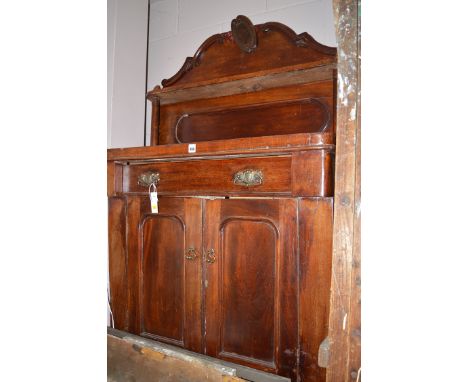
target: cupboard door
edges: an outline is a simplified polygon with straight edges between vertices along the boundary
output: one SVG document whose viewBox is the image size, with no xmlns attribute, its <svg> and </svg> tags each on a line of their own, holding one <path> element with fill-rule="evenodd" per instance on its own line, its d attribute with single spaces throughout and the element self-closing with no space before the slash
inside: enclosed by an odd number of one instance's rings
<svg viewBox="0 0 468 382">
<path fill-rule="evenodd" d="M 206 322 L 205 351 L 208 355 L 289 377 L 295 380 L 297 371 L 298 325 L 297 303 L 298 299 L 298 268 L 296 201 L 292 199 L 263 200 L 228 199 L 206 201 L 206 209 L 204 226 L 205 268 L 205 300 Z"/>
<path fill-rule="evenodd" d="M 185 198 L 160 198 L 158 214 L 142 214 L 139 226 L 139 257 L 140 261 L 139 272 L 139 297 L 140 335 L 200 352 L 201 348 L 201 264 L 200 250 L 201 246 L 201 223 L 202 219 L 201 208 L 201 200 Z"/>
</svg>

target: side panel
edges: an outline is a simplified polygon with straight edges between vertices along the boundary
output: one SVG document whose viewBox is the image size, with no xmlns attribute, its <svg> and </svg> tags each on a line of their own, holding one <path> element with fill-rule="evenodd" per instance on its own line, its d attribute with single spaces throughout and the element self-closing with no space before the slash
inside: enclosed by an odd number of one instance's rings
<svg viewBox="0 0 468 382">
<path fill-rule="evenodd" d="M 206 354 L 223 359 L 295 379 L 296 372 L 297 328 L 297 253 L 295 249 L 296 226 L 296 201 L 291 199 L 273 200 L 230 200 L 206 201 L 205 233 L 206 299 Z M 210 255 L 209 250 L 214 250 L 214 254 Z"/>
<path fill-rule="evenodd" d="M 333 208 L 332 198 L 300 199 L 299 204 L 299 233 L 300 267 L 299 319 L 300 357 L 300 380 L 307 382 L 325 382 L 326 370 L 318 366 L 318 352 L 320 344 L 328 335 L 328 322 L 331 281 L 332 226 Z"/>
<path fill-rule="evenodd" d="M 123 198 L 113 197 L 108 199 L 108 229 L 109 251 L 109 278 L 110 302 L 115 328 L 122 330 L 128 330 L 127 297 L 127 262 L 126 239 L 126 200 Z"/>
<path fill-rule="evenodd" d="M 127 222 L 126 226 L 127 238 L 127 259 L 128 289 L 127 300 L 129 323 L 128 332 L 136 334 L 139 334 L 140 330 L 139 325 L 140 310 L 139 301 L 139 269 L 140 265 L 139 248 L 139 224 L 141 219 L 142 213 L 146 209 L 141 205 L 144 200 L 142 197 L 126 196 L 127 204 Z"/>
</svg>

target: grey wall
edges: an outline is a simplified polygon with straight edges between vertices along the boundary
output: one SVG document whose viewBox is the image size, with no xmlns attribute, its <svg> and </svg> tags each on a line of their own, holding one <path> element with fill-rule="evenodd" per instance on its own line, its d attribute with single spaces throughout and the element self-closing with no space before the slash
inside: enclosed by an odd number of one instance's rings
<svg viewBox="0 0 468 382">
<path fill-rule="evenodd" d="M 148 0 L 108 0 L 108 49 L 107 53 L 108 63 L 108 78 L 107 113 L 108 117 L 107 134 L 107 147 L 125 147 L 142 146 L 144 141 L 145 95 L 146 71 Z"/>
</svg>

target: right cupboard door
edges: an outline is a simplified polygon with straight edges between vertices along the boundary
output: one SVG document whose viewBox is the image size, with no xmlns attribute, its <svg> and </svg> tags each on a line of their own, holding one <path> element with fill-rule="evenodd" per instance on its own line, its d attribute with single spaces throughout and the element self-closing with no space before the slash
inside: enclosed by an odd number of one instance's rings
<svg viewBox="0 0 468 382">
<path fill-rule="evenodd" d="M 297 236 L 298 232 L 297 211 L 297 199 L 218 199 L 206 201 L 204 231 L 205 313 L 205 351 L 207 355 L 289 377 L 293 380 L 297 379 L 298 341 L 298 308 L 299 284 L 298 271 L 299 261 Z"/>
</svg>

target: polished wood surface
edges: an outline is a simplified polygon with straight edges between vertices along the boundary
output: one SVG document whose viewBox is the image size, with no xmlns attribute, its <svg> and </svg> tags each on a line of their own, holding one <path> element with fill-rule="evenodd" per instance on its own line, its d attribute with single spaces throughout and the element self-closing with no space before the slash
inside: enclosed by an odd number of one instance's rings
<svg viewBox="0 0 468 382">
<path fill-rule="evenodd" d="M 297 255 L 295 248 L 297 230 L 295 225 L 296 211 L 296 201 L 292 199 L 280 200 L 215 200 L 206 202 L 206 247 L 215 251 L 217 261 L 207 264 L 206 311 L 206 354 L 293 378 L 296 378 L 294 373 L 297 355 Z"/>
<path fill-rule="evenodd" d="M 141 319 L 140 330 L 142 335 L 178 345 L 184 346 L 184 306 L 185 302 L 184 257 L 179 255 L 185 252 L 185 229 L 183 221 L 175 215 L 155 214 L 146 217 L 142 222 L 142 239 L 143 243 L 141 273 L 140 277 L 141 287 Z"/>
<path fill-rule="evenodd" d="M 292 175 L 292 194 L 295 196 L 322 196 L 324 197 L 333 195 L 333 180 L 334 156 L 332 151 L 324 150 L 318 151 L 306 151 L 296 152 L 292 154 L 292 163 L 291 167 Z"/>
<path fill-rule="evenodd" d="M 212 36 L 205 41 L 192 58 L 188 58 L 178 73 L 171 78 L 162 82 L 163 88 L 157 87 L 147 94 L 153 105 L 151 145 L 166 144 L 280 135 L 304 132 L 324 131 L 335 124 L 333 118 L 336 49 L 321 45 L 305 32 L 299 35 L 283 24 L 273 22 L 249 27 L 257 43 L 251 50 L 243 51 L 235 31 Z M 295 123 L 287 123 L 292 117 Z"/>
<path fill-rule="evenodd" d="M 146 201 L 139 197 L 126 196 L 126 212 L 127 216 L 126 227 L 127 246 L 126 244 L 127 264 L 126 272 L 127 276 L 127 320 L 128 332 L 138 334 L 140 333 L 141 312 L 140 309 L 140 295 L 139 291 L 141 259 L 140 224 L 143 213 L 147 211 L 144 204 Z"/>
<path fill-rule="evenodd" d="M 109 266 L 109 274 L 110 294 L 109 298 L 110 304 L 113 314 L 114 325 L 123 330 L 128 330 L 128 318 L 127 295 L 128 291 L 127 268 L 127 249 L 126 224 L 127 220 L 126 209 L 126 202 L 125 198 L 113 197 L 108 199 L 108 222 Z"/>
<path fill-rule="evenodd" d="M 313 198 L 309 199 L 236 199 L 160 198 L 160 213 L 151 215 L 148 196 L 129 196 L 124 199 L 112 198 L 121 211 L 129 201 L 131 210 L 126 222 L 131 242 L 126 245 L 129 262 L 123 261 L 119 268 L 114 268 L 113 274 L 129 276 L 127 282 L 111 278 L 111 291 L 120 290 L 121 294 L 112 294 L 112 308 L 117 314 L 115 322 L 116 328 L 240 364 L 288 377 L 295 381 L 300 376 L 305 381 L 323 381 L 324 372 L 317 366 L 318 346 L 327 332 L 327 324 L 330 275 L 332 199 Z M 198 255 L 193 261 L 185 258 L 187 247 L 193 247 Z M 122 234 L 120 224 L 110 226 L 112 239 Z M 214 250 L 214 262 L 208 262 L 210 249 Z M 119 252 L 112 249 L 112 257 L 118 259 Z M 129 307 L 136 296 L 140 303 Z"/>
<path fill-rule="evenodd" d="M 152 146 L 108 150 L 109 239 L 111 304 L 118 329 L 289 378 L 293 381 L 323 382 L 326 374 L 318 364 L 319 346 L 327 336 L 331 277 L 331 243 L 333 200 L 335 110 L 336 88 L 336 49 L 322 46 L 306 34 L 298 34 L 281 24 L 272 22 L 252 27 L 245 19 L 235 38 L 229 33 L 211 36 L 193 58 L 189 58 L 178 73 L 147 95 L 152 102 Z M 158 173 L 159 214 L 151 214 L 147 185 L 139 185 L 139 176 L 149 172 Z M 244 41 L 241 28 L 251 29 Z"/>
<path fill-rule="evenodd" d="M 304 84 L 300 86 L 283 86 L 266 90 L 258 89 L 248 93 L 206 99 L 192 98 L 185 101 L 160 106 L 158 126 L 152 133 L 158 140 L 159 144 L 168 144 L 184 142 L 190 142 L 190 138 L 196 138 L 192 141 L 204 141 L 230 139 L 247 137 L 270 136 L 314 132 L 332 131 L 334 123 L 333 114 L 333 80 L 324 81 Z M 186 137 L 180 136 L 181 128 Z"/>
<path fill-rule="evenodd" d="M 328 331 L 328 322 L 331 279 L 331 262 L 333 215 L 333 198 L 328 198 L 299 199 L 299 250 L 300 254 L 299 267 L 300 280 L 299 303 L 299 340 L 300 344 L 299 369 L 300 380 L 304 381 L 317 382 L 325 380 L 326 370 L 318 366 L 318 354 L 320 343 L 326 338 Z"/>
<path fill-rule="evenodd" d="M 281 86 L 264 90 L 259 88 L 251 92 L 220 97 L 214 94 L 212 98 L 191 98 L 185 101 L 168 104 L 160 104 L 159 109 L 158 126 L 154 125 L 156 129 L 152 131 L 152 136 L 157 138 L 158 143 L 163 145 L 184 142 L 190 142 L 190 137 L 196 141 L 205 141 L 279 135 L 329 131 L 333 132 L 334 121 L 333 106 L 333 78 L 323 81 L 304 84 L 299 86 Z M 185 136 L 180 136 L 181 129 Z"/>
<path fill-rule="evenodd" d="M 208 195 L 253 194 L 291 194 L 291 155 L 286 156 L 260 157 L 225 159 L 197 160 L 160 162 L 152 164 L 138 164 L 126 166 L 123 189 L 127 192 L 147 193 L 149 188 L 138 184 L 138 175 L 150 171 L 159 173 L 161 180 L 158 186 L 158 192 L 162 195 Z M 264 183 L 257 186 L 247 187 L 233 183 L 235 173 L 250 168 L 255 169 L 263 172 Z"/>
<path fill-rule="evenodd" d="M 122 192 L 130 194 L 134 193 L 143 194 L 148 193 L 148 187 L 138 183 L 139 175 L 150 172 L 158 173 L 161 179 L 158 185 L 158 191 L 160 195 L 194 196 L 199 195 L 219 195 L 240 196 L 244 195 L 259 196 L 331 196 L 333 189 L 333 150 L 325 150 L 312 147 L 303 147 L 303 151 L 284 151 L 275 155 L 254 155 L 212 157 L 195 158 L 187 156 L 149 162 L 135 161 L 126 161 L 120 164 L 122 174 L 119 179 L 120 183 L 115 180 L 111 182 L 117 196 Z M 234 182 L 235 175 L 247 169 L 261 171 L 264 179 L 260 185 L 247 186 Z"/>
<path fill-rule="evenodd" d="M 243 52 L 235 42 L 231 32 L 223 33 L 214 35 L 205 40 L 193 57 L 188 57 L 182 67 L 172 78 L 161 81 L 164 88 L 177 87 L 187 88 L 204 84 L 223 82 L 248 77 L 255 77 L 265 73 L 274 73 L 280 71 L 290 71 L 295 69 L 315 67 L 336 62 L 336 49 L 319 43 L 306 33 L 297 34 L 291 29 L 285 25 L 277 22 L 270 22 L 254 26 L 258 43 L 256 49 L 249 53 Z M 155 88 L 154 93 L 158 93 L 161 89 Z"/>
<path fill-rule="evenodd" d="M 174 144 L 140 147 L 107 149 L 107 161 L 116 161 L 120 163 L 125 163 L 130 160 L 140 161 L 151 160 L 151 161 L 176 158 L 196 158 L 201 157 L 206 158 L 223 155 L 228 156 L 250 155 L 258 153 L 267 154 L 280 154 L 284 152 L 303 150 L 334 150 L 333 137 L 332 133 L 328 132 L 322 133 L 296 134 L 285 136 L 257 137 L 253 138 L 241 138 L 233 140 L 210 141 L 196 143 L 196 152 L 190 153 L 188 144 Z"/>
<path fill-rule="evenodd" d="M 141 260 L 138 278 L 139 284 L 130 285 L 131 289 L 138 290 L 140 303 L 140 335 L 176 345 L 195 351 L 201 352 L 201 267 L 199 258 L 187 259 L 186 255 L 189 248 L 193 248 L 197 256 L 200 256 L 202 213 L 200 199 L 168 198 L 161 198 L 159 205 L 160 212 L 156 214 L 149 213 L 149 203 L 148 198 L 141 198 L 142 210 L 138 227 L 141 243 L 137 255 Z"/>
<path fill-rule="evenodd" d="M 116 162 L 112 161 L 107 161 L 107 196 L 110 197 L 117 194 L 122 192 L 122 169 L 123 169 L 122 165 Z"/>
<path fill-rule="evenodd" d="M 177 121 L 174 134 L 178 143 L 186 143 L 215 140 L 263 136 L 318 132 L 325 130 L 330 122 L 330 113 L 326 105 L 315 99 L 304 99 L 300 100 L 272 103 L 264 105 L 228 108 L 217 111 L 201 112 L 190 114 L 183 114 Z M 288 123 L 292 117 L 296 120 L 294 124 Z"/>
</svg>

